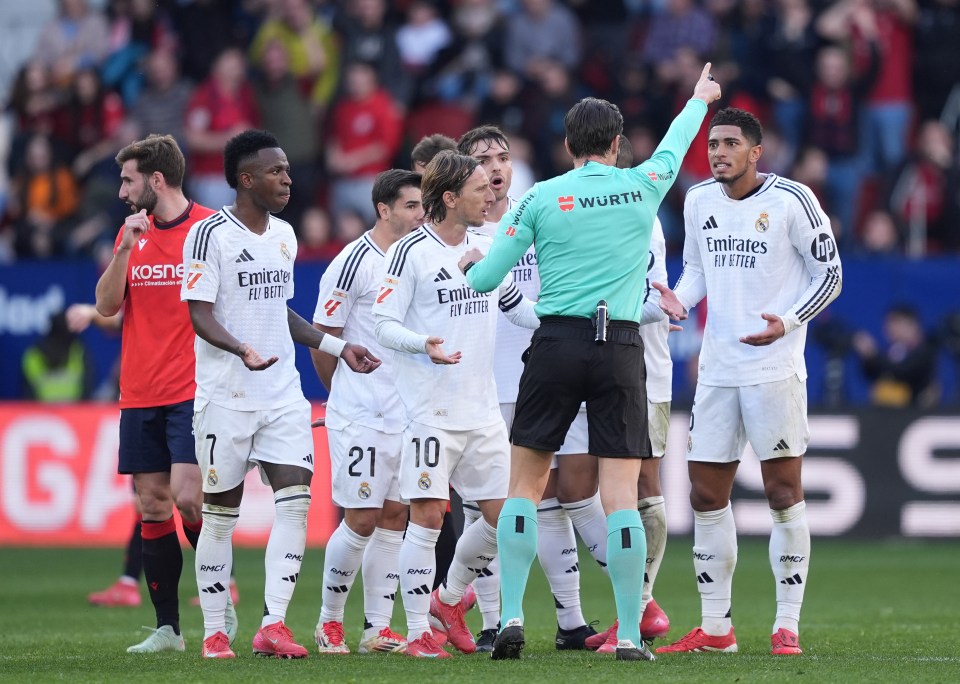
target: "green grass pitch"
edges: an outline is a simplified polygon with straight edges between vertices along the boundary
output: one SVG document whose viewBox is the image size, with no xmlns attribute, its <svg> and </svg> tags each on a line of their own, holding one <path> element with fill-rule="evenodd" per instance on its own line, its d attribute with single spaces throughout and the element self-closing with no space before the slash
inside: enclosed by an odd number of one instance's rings
<svg viewBox="0 0 960 684">
<path fill-rule="evenodd" d="M 126 654 L 125 648 L 147 636 L 139 627 L 153 624 L 153 613 L 144 589 L 144 606 L 138 609 L 100 609 L 86 605 L 86 594 L 113 581 L 121 563 L 119 549 L 0 549 L 0 682 L 332 682 L 393 683 L 582 682 L 656 681 L 661 682 L 960 682 L 960 591 L 956 580 L 960 549 L 958 542 L 857 541 L 815 540 L 802 621 L 803 657 L 770 657 L 769 638 L 774 612 L 774 589 L 764 539 L 741 540 L 733 610 L 740 652 L 736 654 L 697 654 L 658 657 L 657 662 L 622 662 L 592 653 L 554 651 L 554 609 L 542 574 L 536 566 L 527 592 L 526 617 L 527 647 L 520 661 L 494 662 L 486 655 L 460 656 L 444 661 L 423 661 L 403 656 L 359 655 L 319 657 L 313 650 L 312 635 L 319 611 L 322 550 L 308 549 L 287 623 L 312 655 L 303 661 L 279 661 L 252 657 L 249 643 L 259 623 L 262 603 L 262 550 L 238 549 L 235 570 L 241 592 L 238 661 L 205 662 L 198 657 L 203 628 L 199 610 L 186 604 L 195 591 L 192 550 L 186 549 L 181 612 L 187 652 L 150 655 Z M 690 558 L 690 539 L 672 538 L 654 593 L 672 621 L 671 638 L 679 637 L 698 623 L 699 605 Z M 608 581 L 581 548 L 583 611 L 602 630 L 615 618 Z M 361 626 L 361 589 L 358 581 L 348 603 L 346 627 L 350 646 L 355 650 Z M 402 607 L 397 603 L 394 627 L 403 633 Z M 470 612 L 471 627 L 479 631 L 479 614 Z"/>
</svg>

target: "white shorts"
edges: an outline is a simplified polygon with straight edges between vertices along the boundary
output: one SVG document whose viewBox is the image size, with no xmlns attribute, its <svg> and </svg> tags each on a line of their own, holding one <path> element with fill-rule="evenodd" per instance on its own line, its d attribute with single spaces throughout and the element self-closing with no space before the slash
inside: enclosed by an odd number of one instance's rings
<svg viewBox="0 0 960 684">
<path fill-rule="evenodd" d="M 327 428 L 331 467 L 332 498 L 334 503 L 346 509 L 369 508 L 382 508 L 385 500 L 400 501 L 398 477 L 402 437 L 400 433 L 389 434 L 355 423 L 350 423 L 342 429 Z"/>
<path fill-rule="evenodd" d="M 739 461 L 748 440 L 760 460 L 792 456 L 802 456 L 806 451 L 809 439 L 806 386 L 796 375 L 781 381 L 741 387 L 715 387 L 698 384 L 690 417 L 690 429 L 687 448 L 687 460 L 723 463 Z"/>
<path fill-rule="evenodd" d="M 300 467 L 313 472 L 314 444 L 311 432 L 311 405 L 304 399 L 278 409 L 251 411 L 237 411 L 209 403 L 194 413 L 193 425 L 197 457 L 203 479 L 203 492 L 218 493 L 232 490 L 242 483 L 247 472 L 262 462 Z M 261 467 L 261 480 L 269 486 L 267 475 Z"/>
<path fill-rule="evenodd" d="M 449 487 L 453 487 L 463 500 L 473 502 L 507 498 L 509 480 L 510 448 L 505 425 L 501 422 L 478 430 L 450 431 L 412 422 L 404 430 L 399 482 L 401 495 L 406 501 L 425 498 L 449 500 Z"/>
<path fill-rule="evenodd" d="M 653 458 L 660 458 L 664 457 L 670 419 L 671 402 L 652 403 L 648 401 L 648 423 L 649 437 L 651 445 L 651 454 Z"/>
</svg>

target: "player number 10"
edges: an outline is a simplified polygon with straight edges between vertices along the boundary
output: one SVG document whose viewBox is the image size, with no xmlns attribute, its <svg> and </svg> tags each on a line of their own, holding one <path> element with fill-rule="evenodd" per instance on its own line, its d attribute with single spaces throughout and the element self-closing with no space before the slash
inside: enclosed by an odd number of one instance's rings
<svg viewBox="0 0 960 684">
<path fill-rule="evenodd" d="M 423 462 L 426 467 L 436 467 L 439 462 L 439 442 L 437 438 L 432 436 L 426 438 L 423 442 Z M 420 438 L 413 438 L 412 442 L 415 448 L 415 467 L 421 467 L 421 442 Z"/>
</svg>

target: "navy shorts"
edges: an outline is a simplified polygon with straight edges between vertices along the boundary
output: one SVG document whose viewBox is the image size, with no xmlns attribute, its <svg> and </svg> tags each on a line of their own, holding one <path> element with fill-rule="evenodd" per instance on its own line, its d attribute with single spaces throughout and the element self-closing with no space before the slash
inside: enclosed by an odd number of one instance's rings
<svg viewBox="0 0 960 684">
<path fill-rule="evenodd" d="M 644 348 L 637 323 L 627 321 L 609 321 L 606 344 L 598 345 L 594 342 L 595 329 L 591 319 L 582 318 L 545 316 L 532 338 L 529 357 L 522 373 L 511 433 L 511 444 L 555 453 L 561 446 L 582 402 L 586 402 L 590 453 L 597 457 L 646 458 L 651 456 L 645 384 Z"/>
<path fill-rule="evenodd" d="M 194 402 L 190 400 L 176 404 L 158 407 L 121 409 L 118 473 L 124 474 L 158 472 L 169 472 L 173 463 L 197 464 L 192 426 Z"/>
</svg>

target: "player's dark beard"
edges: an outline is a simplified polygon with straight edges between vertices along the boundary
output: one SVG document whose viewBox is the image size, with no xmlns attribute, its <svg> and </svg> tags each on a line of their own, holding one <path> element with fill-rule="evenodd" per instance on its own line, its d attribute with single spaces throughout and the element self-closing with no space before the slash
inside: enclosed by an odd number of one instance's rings
<svg viewBox="0 0 960 684">
<path fill-rule="evenodd" d="M 715 179 L 722 184 L 732 185 L 737 181 L 744 176 L 748 169 L 744 168 L 740 173 L 732 177 L 719 178 Z"/>
<path fill-rule="evenodd" d="M 148 215 L 152 215 L 158 202 L 158 198 L 156 194 L 149 185 L 146 185 L 144 191 L 139 200 L 135 205 L 137 210 L 146 210 Z"/>
</svg>

